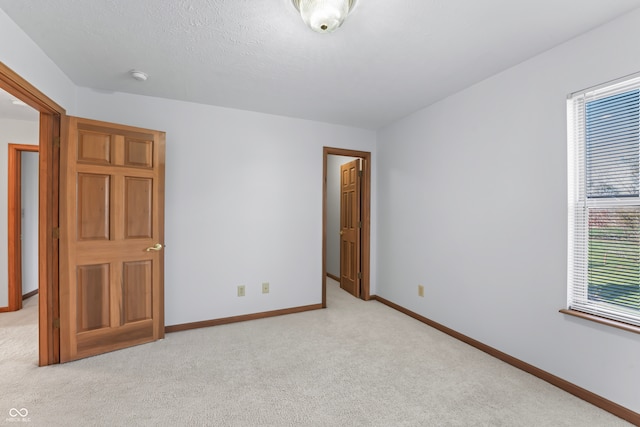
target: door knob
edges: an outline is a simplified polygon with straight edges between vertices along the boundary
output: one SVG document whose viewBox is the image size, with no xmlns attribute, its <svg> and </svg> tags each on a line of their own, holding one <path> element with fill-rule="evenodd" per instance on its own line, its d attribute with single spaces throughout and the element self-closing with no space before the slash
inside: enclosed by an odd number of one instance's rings
<svg viewBox="0 0 640 427">
<path fill-rule="evenodd" d="M 340 235 L 343 235 L 344 233 L 344 231 L 342 230 L 340 230 Z"/>
<path fill-rule="evenodd" d="M 162 244 L 158 243 L 157 242 L 154 246 L 146 248 L 145 252 L 146 251 L 148 252 L 153 251 L 159 251 L 163 248 Z"/>
</svg>

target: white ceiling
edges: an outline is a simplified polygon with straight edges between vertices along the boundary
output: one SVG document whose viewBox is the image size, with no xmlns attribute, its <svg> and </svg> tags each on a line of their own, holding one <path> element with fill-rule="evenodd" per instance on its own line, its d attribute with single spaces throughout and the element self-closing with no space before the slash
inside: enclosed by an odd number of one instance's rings
<svg viewBox="0 0 640 427">
<path fill-rule="evenodd" d="M 640 0 L 360 0 L 342 28 L 331 34 L 317 34 L 306 27 L 289 0 L 120 0 L 98 1 L 74 0 L 0 0 L 0 6 L 77 85 L 108 91 L 119 91 L 243 109 L 376 129 L 606 22 L 639 6 Z M 130 69 L 140 69 L 149 74 L 149 81 L 142 83 L 127 76 Z"/>
</svg>

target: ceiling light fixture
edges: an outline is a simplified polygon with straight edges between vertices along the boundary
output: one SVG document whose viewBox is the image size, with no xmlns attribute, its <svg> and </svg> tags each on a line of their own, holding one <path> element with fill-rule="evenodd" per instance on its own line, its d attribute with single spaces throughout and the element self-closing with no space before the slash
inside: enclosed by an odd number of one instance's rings
<svg viewBox="0 0 640 427">
<path fill-rule="evenodd" d="M 139 81 L 145 81 L 148 79 L 148 75 L 145 73 L 141 71 L 135 70 L 131 70 L 130 73 L 133 78 Z"/>
<path fill-rule="evenodd" d="M 21 106 L 25 106 L 28 105 L 24 102 L 18 99 L 13 99 L 12 102 L 13 105 Z"/>
<path fill-rule="evenodd" d="M 301 15 L 304 22 L 313 30 L 319 33 L 329 33 L 334 31 L 341 26 L 347 16 L 355 6 L 356 0 L 292 0 L 293 5 L 297 8 Z"/>
</svg>

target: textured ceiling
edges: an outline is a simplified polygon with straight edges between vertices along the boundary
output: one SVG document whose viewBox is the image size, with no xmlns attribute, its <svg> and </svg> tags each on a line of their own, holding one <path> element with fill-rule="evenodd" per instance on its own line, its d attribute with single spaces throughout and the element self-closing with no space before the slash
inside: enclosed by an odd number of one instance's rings
<svg viewBox="0 0 640 427">
<path fill-rule="evenodd" d="M 0 0 L 0 6 L 77 85 L 108 91 L 120 91 L 270 113 L 376 129 L 640 6 L 640 0 L 425 0 L 416 1 L 360 0 L 342 28 L 331 34 L 317 34 L 306 27 L 289 0 L 120 0 L 98 1 L 74 0 Z M 127 74 L 130 69 L 140 69 L 149 74 L 149 80 L 143 83 L 132 80 Z"/>
</svg>

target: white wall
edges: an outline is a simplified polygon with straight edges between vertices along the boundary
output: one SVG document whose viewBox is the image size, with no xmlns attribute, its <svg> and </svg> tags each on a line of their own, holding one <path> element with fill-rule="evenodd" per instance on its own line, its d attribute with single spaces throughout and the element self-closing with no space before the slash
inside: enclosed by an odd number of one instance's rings
<svg viewBox="0 0 640 427">
<path fill-rule="evenodd" d="M 340 277 L 340 201 L 341 197 L 340 192 L 340 167 L 344 164 L 357 159 L 353 157 L 329 155 L 327 159 L 327 253 L 326 264 L 327 272 L 337 277 Z"/>
<path fill-rule="evenodd" d="M 0 61 L 65 109 L 70 114 L 75 114 L 75 107 L 76 87 L 69 79 L 33 41 L 8 17 L 4 11 L 0 10 Z M 38 144 L 38 123 L 35 124 L 35 133 L 30 129 L 30 137 L 25 140 L 18 140 L 13 136 L 11 127 L 8 122 L 0 120 L 0 171 L 6 171 L 0 174 L 0 224 L 4 224 L 0 229 L 0 265 L 6 266 L 7 260 L 6 227 L 7 202 L 6 191 L 7 186 L 6 165 L 7 148 L 5 144 L 9 141 L 17 143 Z M 7 306 L 8 298 L 7 277 L 4 273 L 0 278 L 0 306 Z M 30 124 L 17 125 L 19 129 Z"/>
<path fill-rule="evenodd" d="M 640 413 L 640 335 L 567 316 L 557 312 L 566 305 L 567 241 L 566 96 L 571 92 L 640 71 L 640 55 L 635 54 L 640 36 L 640 9 L 523 63 L 399 121 L 379 132 L 378 155 L 378 260 L 378 295 Z M 417 297 L 418 284 L 425 284 L 425 298 Z"/>
<path fill-rule="evenodd" d="M 321 303 L 323 146 L 330 140 L 330 146 L 374 152 L 376 138 L 374 132 L 341 126 L 250 112 L 120 93 L 106 94 L 83 88 L 78 90 L 78 107 L 84 117 L 167 131 L 166 199 L 165 302 L 166 324 L 171 325 Z M 260 284 L 265 281 L 270 282 L 270 294 L 262 295 Z M 246 285 L 246 297 L 237 297 L 236 286 Z"/>
<path fill-rule="evenodd" d="M 22 293 L 23 295 L 38 289 L 38 209 L 39 203 L 38 198 L 39 156 L 37 152 L 22 152 L 21 157 L 21 196 L 22 218 L 21 222 L 22 230 Z"/>
<path fill-rule="evenodd" d="M 0 272 L 4 272 L 0 276 L 0 307 L 4 307 L 8 306 L 8 277 L 7 273 L 8 263 L 7 219 L 8 201 L 8 196 L 7 192 L 8 186 L 8 165 L 7 160 L 9 143 L 33 145 L 38 145 L 38 140 L 39 124 L 35 122 L 21 120 L 5 119 L 0 118 L 0 267 Z"/>
<path fill-rule="evenodd" d="M 70 114 L 75 114 L 75 95 L 76 87 L 70 80 L 32 40 L 0 9 L 0 61 L 17 73 L 63 108 Z"/>
</svg>

